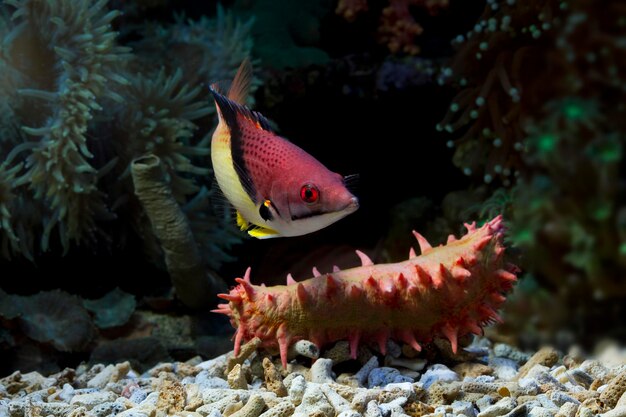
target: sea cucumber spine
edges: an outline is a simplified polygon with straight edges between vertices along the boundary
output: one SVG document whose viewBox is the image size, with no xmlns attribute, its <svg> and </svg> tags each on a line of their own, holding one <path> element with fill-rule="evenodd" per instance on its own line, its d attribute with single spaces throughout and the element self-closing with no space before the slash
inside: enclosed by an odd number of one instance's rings
<svg viewBox="0 0 626 417">
<path fill-rule="evenodd" d="M 399 263 L 373 264 L 365 254 L 357 252 L 363 264 L 359 267 L 320 275 L 314 268 L 315 277 L 299 282 L 288 276 L 286 285 L 268 287 L 250 284 L 250 267 L 243 278 L 236 278 L 237 285 L 227 294 L 218 294 L 229 304 L 220 304 L 215 312 L 227 314 L 235 328 L 235 354 L 243 341 L 258 337 L 262 340 L 261 346 L 279 349 L 283 366 L 286 366 L 287 348 L 298 340 L 308 339 L 321 348 L 327 343 L 348 338 L 353 358 L 360 342 L 376 342 L 381 352 L 385 353 L 386 341 L 390 338 L 407 343 L 417 350 L 421 349 L 419 342 L 429 342 L 435 336 L 447 337 L 456 353 L 458 338 L 469 333 L 482 334 L 482 325 L 501 320 L 496 311 L 501 305 L 516 280 L 517 267 L 504 261 L 503 230 L 502 216 L 498 216 L 478 229 L 474 224 L 465 224 L 469 232 L 459 239 L 451 235 L 446 245 L 432 247 L 419 233 L 414 232 L 422 252 L 418 257 L 411 248 L 408 260 Z"/>
</svg>

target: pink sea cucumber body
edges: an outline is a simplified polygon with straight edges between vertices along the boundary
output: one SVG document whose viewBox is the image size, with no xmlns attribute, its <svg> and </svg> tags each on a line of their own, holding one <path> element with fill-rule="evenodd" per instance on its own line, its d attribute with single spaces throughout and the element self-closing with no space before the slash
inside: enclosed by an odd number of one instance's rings
<svg viewBox="0 0 626 417">
<path fill-rule="evenodd" d="M 228 315 L 235 329 L 235 354 L 243 341 L 259 336 L 264 347 L 278 347 L 285 367 L 288 346 L 301 339 L 310 340 L 320 348 L 328 343 L 345 339 L 349 340 L 352 356 L 355 357 L 359 343 L 375 341 L 384 354 L 387 338 L 402 341 L 420 351 L 419 342 L 429 342 L 435 336 L 445 336 L 456 352 L 458 337 L 470 333 L 481 334 L 483 325 L 500 319 L 496 312 L 516 279 L 517 266 L 504 263 L 503 228 L 502 218 L 499 216 L 479 228 L 465 224 L 469 232 L 459 239 L 450 236 L 446 245 L 433 247 L 418 233 L 414 232 L 422 252 L 418 257 L 411 248 L 409 259 L 400 263 L 373 264 L 366 255 L 357 251 L 363 266 L 320 275 L 314 268 L 314 277 L 298 283 L 288 276 L 286 285 L 267 287 L 250 284 L 250 268 L 243 278 L 237 278 L 238 285 L 220 297 L 229 301 L 214 311 Z"/>
</svg>

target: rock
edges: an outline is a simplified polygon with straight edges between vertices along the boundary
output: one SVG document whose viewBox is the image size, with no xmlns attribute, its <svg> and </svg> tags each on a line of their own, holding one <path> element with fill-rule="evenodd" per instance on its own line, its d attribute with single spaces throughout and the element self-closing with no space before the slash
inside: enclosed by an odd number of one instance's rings
<svg viewBox="0 0 626 417">
<path fill-rule="evenodd" d="M 491 375 L 493 372 L 493 368 L 487 365 L 475 362 L 463 362 L 454 366 L 452 370 L 458 374 L 462 378 L 469 377 L 474 378 L 481 375 Z"/>
<path fill-rule="evenodd" d="M 252 395 L 243 408 L 230 415 L 230 417 L 258 417 L 263 411 L 266 405 L 265 402 L 261 396 L 256 394 Z"/>
<path fill-rule="evenodd" d="M 156 409 L 164 412 L 168 415 L 176 414 L 184 409 L 186 398 L 186 393 L 184 388 L 180 382 L 176 380 L 162 379 L 158 389 L 158 398 L 156 404 Z"/>
<path fill-rule="evenodd" d="M 352 359 L 350 355 L 350 350 L 348 341 L 339 341 L 331 348 L 325 351 L 323 356 L 328 359 L 332 360 L 334 364 L 338 364 Z"/>
<path fill-rule="evenodd" d="M 321 389 L 327 399 L 334 409 L 336 413 L 341 413 L 347 411 L 351 411 L 351 407 L 350 403 L 335 391 L 331 387 L 327 385 L 320 385 Z"/>
<path fill-rule="evenodd" d="M 327 399 L 319 385 L 320 384 L 308 383 L 304 395 L 300 404 L 295 408 L 294 416 L 300 415 L 304 416 L 335 417 L 335 410 Z"/>
<path fill-rule="evenodd" d="M 465 401 L 455 401 L 451 404 L 452 412 L 456 415 L 460 415 L 468 417 L 476 417 L 477 412 L 474 406 L 471 402 Z"/>
<path fill-rule="evenodd" d="M 257 336 L 241 346 L 238 356 L 228 356 L 227 361 L 227 366 L 225 372 L 229 373 L 237 364 L 242 365 L 246 359 L 256 351 L 258 347 L 261 343 L 261 341 Z"/>
<path fill-rule="evenodd" d="M 302 375 L 298 375 L 292 380 L 288 390 L 288 394 L 290 398 L 294 405 L 299 405 L 301 402 L 305 392 L 307 383 Z"/>
<path fill-rule="evenodd" d="M 556 414 L 555 417 L 575 417 L 577 411 L 579 407 L 579 404 L 576 404 L 571 402 L 567 402 L 562 405 L 561 406 L 559 410 Z"/>
<path fill-rule="evenodd" d="M 112 402 L 118 397 L 113 392 L 105 391 L 96 392 L 76 395 L 74 395 L 69 403 L 72 405 L 85 407 L 86 410 L 90 410 L 96 406 L 103 403 Z"/>
<path fill-rule="evenodd" d="M 287 396 L 287 389 L 283 383 L 283 379 L 273 363 L 269 358 L 265 357 L 263 360 L 262 364 L 264 372 L 264 376 L 265 384 L 268 390 L 275 393 L 279 397 L 283 397 Z"/>
<path fill-rule="evenodd" d="M 620 398 L 626 391 L 626 370 L 624 370 L 608 382 L 608 386 L 604 389 L 600 395 L 600 400 L 604 402 L 608 408 L 614 408 Z"/>
<path fill-rule="evenodd" d="M 579 406 L 581 402 L 563 392 L 559 391 L 553 391 L 550 395 L 549 397 L 551 401 L 555 404 L 560 407 L 564 404 L 567 403 L 573 403 Z"/>
<path fill-rule="evenodd" d="M 208 377 L 220 377 L 224 375 L 227 367 L 227 359 L 229 355 L 228 353 L 219 356 L 213 359 L 208 360 L 200 363 L 195 366 L 204 371 Z"/>
<path fill-rule="evenodd" d="M 375 368 L 369 373 L 368 378 L 368 387 L 383 387 L 390 383 L 413 382 L 411 378 L 401 375 L 397 369 L 388 367 L 382 367 L 378 368 Z"/>
<path fill-rule="evenodd" d="M 550 347 L 544 347 L 534 354 L 519 370 L 517 377 L 518 379 L 525 377 L 528 372 L 536 365 L 541 365 L 545 366 L 549 368 L 557 362 L 559 358 L 559 354 L 554 348 Z"/>
<path fill-rule="evenodd" d="M 532 407 L 528 412 L 527 416 L 530 417 L 552 417 L 554 416 L 554 412 L 550 411 L 550 410 L 543 407 Z"/>
<path fill-rule="evenodd" d="M 315 359 L 319 357 L 319 349 L 313 342 L 306 340 L 300 340 L 295 343 L 289 347 L 288 354 L 288 359 L 292 359 L 299 355 L 309 358 Z"/>
<path fill-rule="evenodd" d="M 291 416 L 294 412 L 295 408 L 293 404 L 289 401 L 283 401 L 266 411 L 261 414 L 260 417 L 286 417 Z"/>
<path fill-rule="evenodd" d="M 356 380 L 358 381 L 361 386 L 364 386 L 366 382 L 371 371 L 379 366 L 378 359 L 373 355 L 361 368 L 355 375 Z"/>
<path fill-rule="evenodd" d="M 602 417 L 626 417 L 626 406 L 621 406 L 613 409 L 603 414 L 602 413 Z"/>
<path fill-rule="evenodd" d="M 505 397 L 494 404 L 489 406 L 479 413 L 478 413 L 477 417 L 495 417 L 504 415 L 513 410 L 517 405 L 516 400 L 510 397 Z"/>
<path fill-rule="evenodd" d="M 228 374 L 227 378 L 228 386 L 233 389 L 244 389 L 244 390 L 248 388 L 247 380 L 246 379 L 245 372 L 241 365 L 237 363 L 233 367 Z"/>
<path fill-rule="evenodd" d="M 512 380 L 516 377 L 518 373 L 517 366 L 517 362 L 511 359 L 498 357 L 494 357 L 489 360 L 489 365 L 493 368 L 495 376 L 500 379 L 508 381 L 508 380 Z"/>
<path fill-rule="evenodd" d="M 435 364 L 430 367 L 422 376 L 419 382 L 421 383 L 425 389 L 428 389 L 434 382 L 439 381 L 443 382 L 458 381 L 460 376 L 451 370 L 443 364 Z"/>
<path fill-rule="evenodd" d="M 321 358 L 316 360 L 314 364 L 311 367 L 310 373 L 312 382 L 323 384 L 324 383 L 330 383 L 334 382 L 332 370 L 333 363 L 331 359 Z"/>
<path fill-rule="evenodd" d="M 493 348 L 493 352 L 495 356 L 510 359 L 514 361 L 519 365 L 529 361 L 530 357 L 528 354 L 524 353 L 513 347 L 507 344 L 501 343 L 496 343 Z"/>
</svg>

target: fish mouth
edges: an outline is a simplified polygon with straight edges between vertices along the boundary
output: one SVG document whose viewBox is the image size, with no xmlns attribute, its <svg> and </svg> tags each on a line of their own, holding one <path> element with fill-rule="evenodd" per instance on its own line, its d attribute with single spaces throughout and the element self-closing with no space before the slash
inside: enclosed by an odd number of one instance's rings
<svg viewBox="0 0 626 417">
<path fill-rule="evenodd" d="M 352 197 L 348 203 L 343 207 L 339 210 L 335 211 L 326 211 L 320 210 L 312 211 L 308 213 L 301 215 L 292 215 L 291 218 L 292 221 L 301 220 L 327 214 L 338 213 L 343 213 L 344 216 L 352 213 L 359 208 L 359 201 L 357 197 Z"/>
</svg>

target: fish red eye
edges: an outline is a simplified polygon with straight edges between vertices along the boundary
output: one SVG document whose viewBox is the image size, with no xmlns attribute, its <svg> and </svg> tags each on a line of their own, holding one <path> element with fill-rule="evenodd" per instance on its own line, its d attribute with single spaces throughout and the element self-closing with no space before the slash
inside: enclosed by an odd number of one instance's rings
<svg viewBox="0 0 626 417">
<path fill-rule="evenodd" d="M 306 184 L 301 188 L 300 193 L 301 199 L 305 202 L 311 204 L 316 202 L 319 198 L 319 192 L 318 188 L 311 184 Z"/>
</svg>

